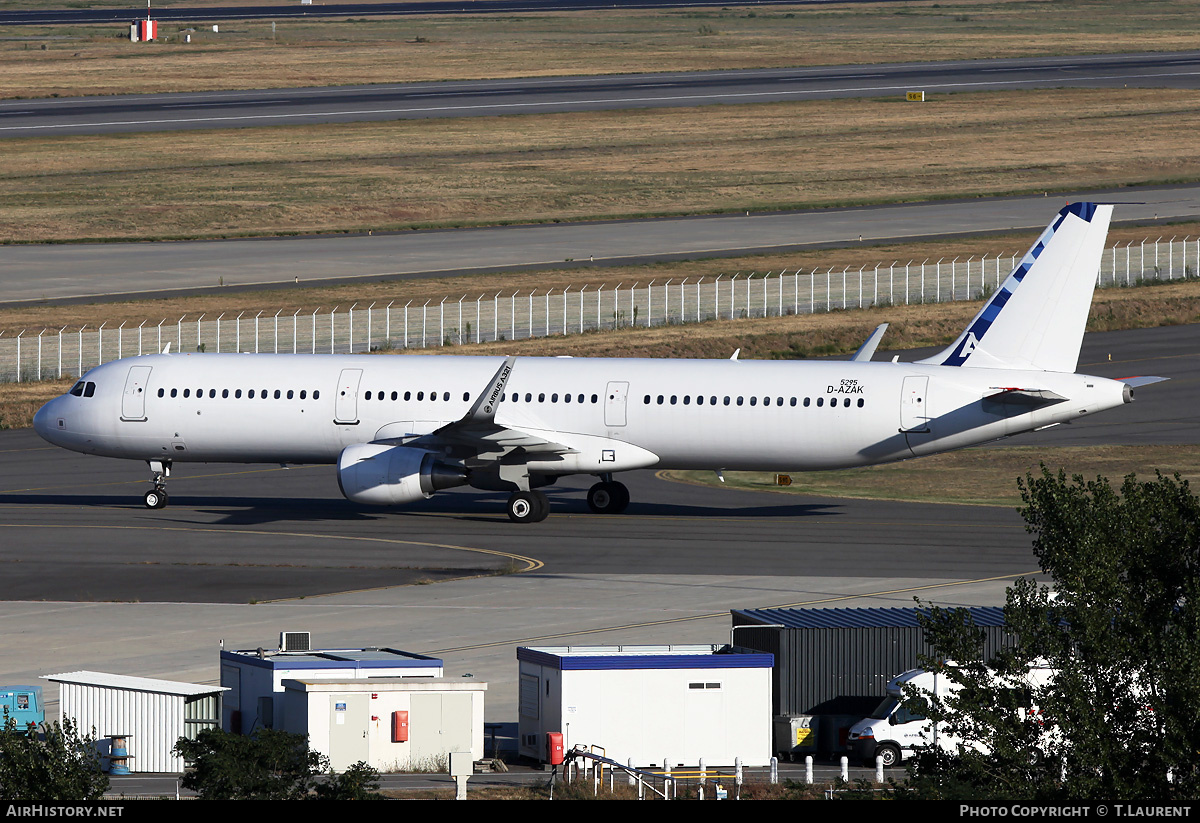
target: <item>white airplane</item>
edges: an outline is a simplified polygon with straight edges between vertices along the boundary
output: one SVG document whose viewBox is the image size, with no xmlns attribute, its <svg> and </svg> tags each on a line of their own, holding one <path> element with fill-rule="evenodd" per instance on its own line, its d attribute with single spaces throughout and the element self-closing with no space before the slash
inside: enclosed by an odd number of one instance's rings
<svg viewBox="0 0 1200 823">
<path fill-rule="evenodd" d="M 597 513 L 620 513 L 629 503 L 629 492 L 613 475 L 634 469 L 819 470 L 878 464 L 955 449 L 1067 422 L 1130 402 L 1134 388 L 1163 378 L 1140 377 L 1117 381 L 1074 373 L 1113 206 L 1078 202 L 1064 208 L 956 341 L 938 355 L 915 363 L 869 362 L 885 326 L 881 326 L 848 362 L 800 362 L 420 356 L 166 353 L 122 359 L 96 367 L 35 415 L 34 429 L 49 442 L 78 452 L 147 461 L 153 474 L 144 505 L 160 509 L 167 504 L 166 481 L 175 462 L 334 463 L 343 496 L 364 504 L 404 505 L 457 485 L 511 492 L 506 511 L 514 522 L 540 522 L 550 510 L 541 488 L 568 474 L 596 475 L 586 501 Z"/>
</svg>

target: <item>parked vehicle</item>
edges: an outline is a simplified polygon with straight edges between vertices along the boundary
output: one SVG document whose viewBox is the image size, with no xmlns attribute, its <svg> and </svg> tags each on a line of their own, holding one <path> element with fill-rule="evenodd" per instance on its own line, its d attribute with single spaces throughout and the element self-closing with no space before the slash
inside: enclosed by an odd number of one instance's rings
<svg viewBox="0 0 1200 823">
<path fill-rule="evenodd" d="M 37 725 L 44 722 L 45 716 L 42 700 L 42 686 L 16 686 L 0 687 L 0 722 L 11 718 L 19 729 L 24 729 L 31 725 Z"/>
<path fill-rule="evenodd" d="M 851 727 L 848 738 L 856 756 L 867 766 L 874 766 L 877 758 L 881 758 L 885 768 L 898 765 L 913 755 L 916 747 L 932 743 L 949 750 L 955 750 L 963 741 L 949 734 L 941 733 L 922 711 L 903 705 L 906 685 L 926 696 L 946 697 L 958 690 L 959 686 L 942 672 L 914 669 L 893 677 L 886 686 L 886 697 L 871 715 Z M 1016 688 L 1026 692 L 1045 685 L 1053 678 L 1054 670 L 1044 667 L 1034 667 L 1020 683 L 997 683 L 995 688 Z M 1031 701 L 1026 700 L 1025 711 L 1036 711 Z"/>
</svg>

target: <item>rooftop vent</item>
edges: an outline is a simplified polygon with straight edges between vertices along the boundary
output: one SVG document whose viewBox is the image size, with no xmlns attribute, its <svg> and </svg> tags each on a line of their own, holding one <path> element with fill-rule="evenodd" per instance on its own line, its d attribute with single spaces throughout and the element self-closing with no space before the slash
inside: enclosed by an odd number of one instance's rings
<svg viewBox="0 0 1200 823">
<path fill-rule="evenodd" d="M 279 648 L 281 652 L 303 651 L 307 651 L 311 650 L 311 636 L 309 632 L 281 632 L 280 639 Z"/>
</svg>

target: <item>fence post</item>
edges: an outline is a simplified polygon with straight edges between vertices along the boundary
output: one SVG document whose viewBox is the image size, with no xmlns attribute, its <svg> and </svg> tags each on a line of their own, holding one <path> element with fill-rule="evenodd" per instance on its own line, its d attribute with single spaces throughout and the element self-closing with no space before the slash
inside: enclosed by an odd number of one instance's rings
<svg viewBox="0 0 1200 823">
<path fill-rule="evenodd" d="M 956 263 L 959 258 L 957 257 L 952 261 L 951 284 L 951 301 L 953 302 L 955 299 L 956 275 Z M 969 300 L 969 295 L 965 298 Z"/>
<path fill-rule="evenodd" d="M 935 302 L 941 303 L 941 298 L 940 289 L 941 281 L 940 266 L 944 258 L 939 258 L 935 265 L 935 276 L 937 283 L 935 291 Z M 951 294 L 951 301 L 953 300 L 953 296 Z"/>
<path fill-rule="evenodd" d="M 348 353 L 353 355 L 354 349 L 354 334 L 353 315 L 357 302 L 354 302 L 348 310 Z"/>
<path fill-rule="evenodd" d="M 463 339 L 463 321 L 462 304 L 465 299 L 465 294 L 458 300 L 458 311 L 457 338 L 457 345 L 462 345 Z"/>
<path fill-rule="evenodd" d="M 201 337 L 202 333 L 202 328 L 201 324 L 204 316 L 206 316 L 206 312 L 205 314 L 201 314 L 197 321 L 197 343 L 196 347 L 198 352 L 202 343 Z"/>
<path fill-rule="evenodd" d="M 16 339 L 16 382 L 21 383 L 21 338 L 25 330 L 23 330 L 18 335 Z"/>
<path fill-rule="evenodd" d="M 240 322 L 244 312 L 239 312 L 235 320 L 235 349 L 236 353 L 241 353 L 240 336 Z M 140 347 L 140 334 L 139 336 L 139 349 Z"/>
<path fill-rule="evenodd" d="M 98 366 L 103 362 L 103 329 L 107 321 L 104 321 L 98 329 L 98 341 L 97 364 Z M 18 371 L 19 373 L 20 352 L 19 348 L 20 342 L 20 338 L 18 335 Z"/>
<path fill-rule="evenodd" d="M 444 346 L 445 337 L 444 322 L 444 305 L 445 297 L 443 297 L 439 305 L 439 346 Z"/>
<path fill-rule="evenodd" d="M 427 306 L 431 299 L 429 297 L 422 306 L 421 345 L 422 349 L 427 348 Z"/>
<path fill-rule="evenodd" d="M 66 327 L 62 327 L 58 333 L 58 342 L 57 357 L 58 361 L 57 378 L 61 380 L 62 374 L 62 335 Z"/>
<path fill-rule="evenodd" d="M 317 313 L 320 307 L 314 311 L 312 316 L 311 337 L 311 343 L 312 353 L 316 354 L 316 323 Z"/>
<path fill-rule="evenodd" d="M 40 381 L 42 378 L 42 337 L 45 333 L 45 329 L 42 329 L 39 333 L 37 340 L 37 352 L 36 381 Z"/>
<path fill-rule="evenodd" d="M 221 348 L 220 329 L 221 323 L 221 319 L 224 313 L 223 311 L 216 320 L 216 352 L 220 354 Z"/>
<path fill-rule="evenodd" d="M 330 353 L 335 354 L 336 337 L 335 328 L 335 322 L 336 312 L 339 306 L 336 306 L 332 311 L 331 309 L 330 318 L 331 346 Z M 277 343 L 277 336 L 276 338 L 276 345 Z"/>
<path fill-rule="evenodd" d="M 373 311 L 373 306 L 376 304 L 374 300 L 368 307 L 367 345 L 366 350 L 368 354 L 372 348 L 372 333 Z"/>
<path fill-rule="evenodd" d="M 581 335 L 584 330 L 584 294 L 587 288 L 586 284 L 580 289 L 579 296 L 580 294 L 579 303 L 579 329 Z"/>
</svg>

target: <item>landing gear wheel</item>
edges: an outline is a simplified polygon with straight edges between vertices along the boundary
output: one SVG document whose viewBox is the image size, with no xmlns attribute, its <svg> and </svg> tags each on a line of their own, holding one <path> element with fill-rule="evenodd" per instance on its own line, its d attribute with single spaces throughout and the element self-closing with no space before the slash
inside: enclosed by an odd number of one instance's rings
<svg viewBox="0 0 1200 823">
<path fill-rule="evenodd" d="M 509 520 L 520 523 L 531 523 L 543 521 L 549 515 L 549 505 L 548 500 L 542 492 L 536 491 L 514 493 L 509 499 L 507 504 Z"/>
<path fill-rule="evenodd" d="M 596 483 L 588 490 L 587 500 L 589 507 L 593 512 L 601 514 L 617 514 L 623 512 L 630 502 L 630 496 L 627 488 L 624 484 L 614 481 Z"/>
<path fill-rule="evenodd" d="M 144 498 L 144 503 L 147 508 L 154 509 L 160 509 L 166 507 L 168 500 L 168 496 L 164 489 L 156 488 L 145 493 Z"/>
</svg>

